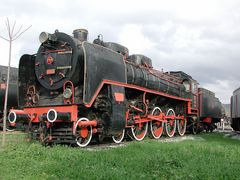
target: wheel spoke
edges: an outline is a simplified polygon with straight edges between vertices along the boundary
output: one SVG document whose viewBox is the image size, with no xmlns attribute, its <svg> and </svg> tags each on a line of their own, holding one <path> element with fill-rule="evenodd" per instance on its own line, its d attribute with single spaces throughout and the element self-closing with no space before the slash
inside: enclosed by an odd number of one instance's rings
<svg viewBox="0 0 240 180">
<path fill-rule="evenodd" d="M 6 131 L 11 132 L 15 131 L 16 128 L 14 127 L 8 126 L 7 128 L 6 126 Z"/>
<path fill-rule="evenodd" d="M 139 124 L 137 124 L 132 127 L 131 128 L 131 133 L 135 140 L 139 141 L 143 140 L 146 135 L 148 128 L 148 124 L 146 121 L 145 123 Z"/>
<path fill-rule="evenodd" d="M 151 137 L 155 139 L 159 139 L 161 136 L 163 132 L 164 123 L 159 121 L 154 120 L 150 122 L 150 130 L 151 134 L 150 132 Z M 161 114 L 162 112 L 162 111 L 159 107 L 155 107 L 152 112 L 152 115 L 156 115 L 156 116 Z"/>
<path fill-rule="evenodd" d="M 113 141 L 116 143 L 121 143 L 124 138 L 125 134 L 125 129 L 123 129 L 122 132 L 114 136 L 112 136 Z"/>
<path fill-rule="evenodd" d="M 179 135 L 182 136 L 185 134 L 186 130 L 186 123 L 187 125 L 186 120 L 178 120 L 177 123 L 177 130 Z"/>
<path fill-rule="evenodd" d="M 167 136 L 169 137 L 173 137 L 175 133 L 176 127 L 176 120 L 174 119 L 167 119 L 167 122 L 165 126 L 165 131 Z M 175 113 L 173 109 L 169 109 L 167 112 L 166 116 L 174 116 L 175 118 Z"/>
</svg>

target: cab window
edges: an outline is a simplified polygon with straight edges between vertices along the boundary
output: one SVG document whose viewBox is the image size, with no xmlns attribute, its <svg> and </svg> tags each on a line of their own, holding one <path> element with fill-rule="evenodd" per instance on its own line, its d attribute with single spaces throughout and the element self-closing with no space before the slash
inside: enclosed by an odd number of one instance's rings
<svg viewBox="0 0 240 180">
<path fill-rule="evenodd" d="M 188 81 L 184 81 L 183 84 L 185 88 L 186 91 L 189 92 L 190 92 L 190 83 Z"/>
<path fill-rule="evenodd" d="M 196 94 L 197 92 L 197 88 L 198 90 L 197 84 L 194 82 L 192 82 L 192 93 Z"/>
</svg>

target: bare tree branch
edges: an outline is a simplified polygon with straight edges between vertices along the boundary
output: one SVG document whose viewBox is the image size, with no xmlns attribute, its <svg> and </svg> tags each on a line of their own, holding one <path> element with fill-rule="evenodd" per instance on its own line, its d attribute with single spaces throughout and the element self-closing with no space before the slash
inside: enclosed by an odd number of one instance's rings
<svg viewBox="0 0 240 180">
<path fill-rule="evenodd" d="M 15 20 L 11 31 L 11 35 L 13 38 L 13 33 L 15 28 L 16 22 L 16 20 Z"/>
<path fill-rule="evenodd" d="M 25 32 L 33 25 L 30 25 L 29 27 L 24 30 L 20 33 L 14 38 L 11 40 L 13 41 L 17 39 Z"/>
<path fill-rule="evenodd" d="M 0 35 L 0 39 L 1 38 L 9 42 L 10 41 L 6 38 Z"/>
<path fill-rule="evenodd" d="M 31 24 L 28 28 L 24 29 L 26 30 L 21 31 L 22 29 L 22 24 L 16 33 L 14 33 L 16 23 L 16 19 L 14 22 L 12 29 L 11 28 L 10 23 L 8 17 L 5 22 L 6 27 L 8 32 L 9 39 L 6 38 L 0 35 L 0 39 L 1 38 L 9 42 L 12 41 L 16 40 L 17 39 L 32 26 Z"/>
<path fill-rule="evenodd" d="M 7 21 L 7 18 L 5 21 L 5 25 L 7 29 L 8 32 L 9 29 Z M 8 36 L 9 38 L 9 33 Z"/>
<path fill-rule="evenodd" d="M 12 36 L 14 39 L 21 30 L 22 28 L 22 25 L 21 25 L 17 32 Z"/>
<path fill-rule="evenodd" d="M 7 17 L 6 23 L 9 37 L 9 41 L 11 38 L 11 36 L 10 31 L 11 33 L 9 20 Z"/>
</svg>

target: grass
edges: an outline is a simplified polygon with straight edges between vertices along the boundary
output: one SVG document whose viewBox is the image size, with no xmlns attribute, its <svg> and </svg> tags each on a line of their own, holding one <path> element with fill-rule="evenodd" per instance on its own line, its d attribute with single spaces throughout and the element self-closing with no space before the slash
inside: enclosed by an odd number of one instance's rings
<svg viewBox="0 0 240 180">
<path fill-rule="evenodd" d="M 7 146 L 0 151 L 0 179 L 105 179 L 196 179 L 239 179 L 240 175 L 239 166 L 240 168 L 240 141 L 229 138 L 220 133 L 213 133 L 198 135 L 196 140 L 187 140 L 179 142 L 164 142 L 146 139 L 142 142 L 131 142 L 124 146 L 116 148 L 99 149 L 92 151 L 64 146 L 44 147 L 37 142 L 31 142 L 23 141 L 26 135 L 22 134 L 13 134 L 7 135 L 8 141 Z"/>
</svg>

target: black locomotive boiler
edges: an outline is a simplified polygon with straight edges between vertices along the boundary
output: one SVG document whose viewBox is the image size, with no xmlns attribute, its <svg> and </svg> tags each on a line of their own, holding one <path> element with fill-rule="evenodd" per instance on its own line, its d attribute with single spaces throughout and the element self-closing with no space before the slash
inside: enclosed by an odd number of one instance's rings
<svg viewBox="0 0 240 180">
<path fill-rule="evenodd" d="M 39 37 L 41 44 L 36 55 L 23 55 L 20 60 L 19 67 L 19 100 L 20 110 L 11 110 L 9 117 L 9 121 L 13 123 L 20 121 L 28 122 L 30 133 L 38 138 L 45 143 L 74 143 L 82 147 L 87 146 L 92 140 L 96 140 L 100 141 L 106 137 L 112 137 L 114 142 L 119 143 L 122 141 L 126 134 L 140 142 L 147 134 L 156 139 L 160 138 L 164 130 L 167 136 L 172 137 L 176 132 L 181 136 L 185 134 L 187 125 L 193 130 L 195 126 L 193 123 L 200 121 L 198 83 L 188 75 L 182 72 L 164 72 L 153 69 L 151 59 L 143 55 L 135 54 L 130 56 L 127 48 L 116 43 L 110 42 L 105 42 L 99 38 L 96 39 L 91 43 L 87 41 L 88 31 L 84 29 L 78 29 L 73 31 L 73 37 L 57 30 L 52 34 L 42 32 Z"/>
<path fill-rule="evenodd" d="M 18 69 L 13 67 L 11 67 L 10 70 L 10 79 L 8 95 L 8 104 L 7 108 L 10 109 L 10 108 L 14 108 L 18 107 L 17 89 L 17 81 Z M 8 67 L 6 66 L 0 66 L 0 129 L 2 129 L 3 123 L 3 116 L 4 106 L 6 87 L 7 73 Z"/>
</svg>

